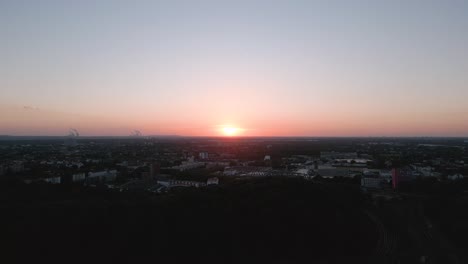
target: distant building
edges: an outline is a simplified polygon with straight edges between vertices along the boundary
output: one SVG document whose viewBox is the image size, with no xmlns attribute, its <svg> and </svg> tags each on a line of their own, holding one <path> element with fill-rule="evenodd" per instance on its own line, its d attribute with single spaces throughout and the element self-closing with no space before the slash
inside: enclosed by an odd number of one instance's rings
<svg viewBox="0 0 468 264">
<path fill-rule="evenodd" d="M 66 146 L 73 147 L 77 146 L 77 141 L 75 137 L 71 136 L 70 136 L 66 138 L 64 142 L 65 147 Z"/>
<path fill-rule="evenodd" d="M 380 178 L 384 179 L 387 183 L 390 183 L 392 179 L 392 171 L 390 170 L 381 170 L 379 173 Z"/>
<path fill-rule="evenodd" d="M 363 169 L 363 173 L 362 171 L 364 177 L 379 177 L 380 175 L 380 170 L 374 169 L 365 169 L 364 171 Z"/>
<path fill-rule="evenodd" d="M 12 171 L 10 172 L 16 173 L 24 171 L 24 163 L 21 161 L 14 161 L 9 167 L 9 169 Z"/>
<path fill-rule="evenodd" d="M 393 189 L 397 189 L 400 182 L 400 169 L 396 168 L 393 168 L 392 171 L 392 185 Z"/>
<path fill-rule="evenodd" d="M 253 177 L 262 177 L 269 176 L 271 171 L 272 171 L 271 168 L 267 167 L 244 166 L 243 166 L 236 166 L 232 167 L 226 167 L 224 170 L 223 174 L 227 176 L 234 176 Z"/>
<path fill-rule="evenodd" d="M 205 162 L 206 166 L 206 168 L 222 167 L 226 167 L 230 165 L 230 162 L 228 161 L 207 161 L 209 162 Z"/>
<path fill-rule="evenodd" d="M 150 181 L 152 179 L 149 172 L 148 171 L 145 171 L 141 172 L 141 179 L 145 181 Z"/>
<path fill-rule="evenodd" d="M 434 168 L 433 168 L 429 166 L 419 166 L 413 165 L 411 166 L 413 170 L 419 172 L 422 176 L 427 177 L 435 176 L 434 173 Z"/>
<path fill-rule="evenodd" d="M 221 153 L 219 156 L 220 158 L 225 159 L 231 159 L 236 157 L 236 155 L 231 153 Z M 212 154 L 211 153 L 210 158 L 217 158 L 216 155 L 218 154 Z"/>
<path fill-rule="evenodd" d="M 351 176 L 351 172 L 349 169 L 343 168 L 323 168 L 325 169 L 320 169 L 316 170 L 316 173 L 322 177 L 326 178 L 341 177 L 349 177 Z"/>
<path fill-rule="evenodd" d="M 158 162 L 154 162 L 150 164 L 150 177 L 153 178 L 160 173 L 160 164 Z"/>
<path fill-rule="evenodd" d="M 219 179 L 216 177 L 211 177 L 213 178 L 208 178 L 207 183 L 207 185 L 218 185 L 219 183 Z"/>
<path fill-rule="evenodd" d="M 86 180 L 86 174 L 84 173 L 75 173 L 77 174 L 73 174 L 72 177 L 72 182 L 81 182 Z"/>
<path fill-rule="evenodd" d="M 300 169 L 296 169 L 295 173 L 299 175 L 305 176 L 309 176 L 307 175 L 311 174 L 310 171 L 310 169 L 306 168 L 298 168 Z"/>
<path fill-rule="evenodd" d="M 194 187 L 198 188 L 199 187 L 203 187 L 207 185 L 206 183 L 202 182 L 191 181 L 183 180 L 158 180 L 157 183 L 167 188 L 178 187 Z"/>
<path fill-rule="evenodd" d="M 358 157 L 357 153 L 355 152 L 338 152 L 333 151 L 329 152 L 321 152 L 320 154 L 320 158 L 327 159 L 357 159 Z"/>
<path fill-rule="evenodd" d="M 453 174 L 455 175 L 451 175 L 447 176 L 447 179 L 450 180 L 460 180 L 464 179 L 464 176 L 460 174 Z"/>
<path fill-rule="evenodd" d="M 187 161 L 183 161 L 181 165 L 171 167 L 173 168 L 171 169 L 175 169 L 180 171 L 184 171 L 193 169 L 197 168 L 201 168 L 205 167 L 205 163 L 201 162 Z"/>
<path fill-rule="evenodd" d="M 124 167 L 128 167 L 129 165 L 128 161 L 122 161 L 121 163 L 117 163 L 116 165 Z"/>
<path fill-rule="evenodd" d="M 365 188 L 374 189 L 380 189 L 384 187 L 384 181 L 382 178 L 378 177 L 362 177 L 361 180 L 361 187 Z"/>
<path fill-rule="evenodd" d="M 207 152 L 200 152 L 199 154 L 199 158 L 202 159 L 209 159 L 209 153 Z"/>
<path fill-rule="evenodd" d="M 50 178 L 45 178 L 44 181 L 48 183 L 55 184 L 60 184 L 61 182 L 61 177 L 48 177 Z"/>
<path fill-rule="evenodd" d="M 115 180 L 117 176 L 117 171 L 115 170 L 106 170 L 108 171 L 91 172 L 89 173 L 87 178 L 86 181 L 95 183 L 98 182 L 111 182 Z"/>
<path fill-rule="evenodd" d="M 415 180 L 418 174 L 419 173 L 415 173 L 411 170 L 407 168 L 393 168 L 392 171 L 392 187 L 395 189 L 397 189 L 402 182 L 406 182 L 410 181 Z"/>
</svg>

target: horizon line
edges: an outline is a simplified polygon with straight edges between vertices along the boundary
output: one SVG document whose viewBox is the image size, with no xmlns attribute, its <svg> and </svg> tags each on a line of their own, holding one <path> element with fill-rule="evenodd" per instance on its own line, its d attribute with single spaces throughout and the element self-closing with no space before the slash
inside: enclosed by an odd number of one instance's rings
<svg viewBox="0 0 468 264">
<path fill-rule="evenodd" d="M 277 136 L 230 136 L 214 135 L 210 136 L 206 135 L 199 136 L 179 135 L 175 134 L 173 135 L 170 134 L 166 135 L 144 135 L 140 136 L 122 135 L 91 135 L 77 136 L 76 139 L 85 138 L 129 138 L 138 139 L 164 137 L 192 138 L 223 138 L 227 139 L 244 138 L 439 138 L 464 139 L 468 138 L 468 135 L 464 136 L 445 136 L 439 135 L 435 136 L 423 135 L 411 135 L 389 136 L 381 135 L 383 136 L 354 136 L 350 135 L 336 136 L 310 136 L 306 135 L 284 136 L 279 135 Z M 0 135 L 0 139 L 3 138 L 10 138 L 14 137 L 21 138 L 46 138 L 44 137 L 53 138 L 69 138 L 69 135 Z"/>
</svg>

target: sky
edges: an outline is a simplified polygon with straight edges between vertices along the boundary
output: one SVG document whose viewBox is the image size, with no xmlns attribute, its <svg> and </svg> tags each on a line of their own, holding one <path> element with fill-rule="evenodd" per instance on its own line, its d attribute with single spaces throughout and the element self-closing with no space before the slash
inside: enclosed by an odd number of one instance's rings
<svg viewBox="0 0 468 264">
<path fill-rule="evenodd" d="M 450 0 L 335 1 L 255 0 L 216 1 L 174 0 L 166 1 L 72 0 L 48 1 L 0 0 L 0 135 L 67 135 L 70 128 L 75 128 L 84 136 L 120 135 L 126 136 L 136 129 L 147 135 L 217 136 L 224 135 L 249 136 L 468 136 L 468 1 Z"/>
</svg>

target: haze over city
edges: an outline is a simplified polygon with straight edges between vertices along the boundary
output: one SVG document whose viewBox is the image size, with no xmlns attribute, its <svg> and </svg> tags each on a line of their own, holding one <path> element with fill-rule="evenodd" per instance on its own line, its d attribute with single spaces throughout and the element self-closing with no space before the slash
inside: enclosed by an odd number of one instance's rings
<svg viewBox="0 0 468 264">
<path fill-rule="evenodd" d="M 66 135 L 71 127 L 78 129 L 83 136 L 128 135 L 137 128 L 145 135 L 224 136 L 468 136 L 468 74 L 468 1 L 117 1 L 4 1 L 0 1 L 0 88 L 0 135 Z"/>
</svg>

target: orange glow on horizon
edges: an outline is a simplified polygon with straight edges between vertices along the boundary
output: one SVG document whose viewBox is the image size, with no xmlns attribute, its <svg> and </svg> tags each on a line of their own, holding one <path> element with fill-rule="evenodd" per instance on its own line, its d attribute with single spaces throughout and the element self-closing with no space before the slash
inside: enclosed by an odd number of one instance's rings
<svg viewBox="0 0 468 264">
<path fill-rule="evenodd" d="M 236 127 L 228 126 L 223 126 L 221 131 L 224 136 L 232 137 L 233 136 L 237 136 L 241 131 L 242 130 Z"/>
<path fill-rule="evenodd" d="M 329 112 L 325 114 L 304 116 L 298 114 L 275 119 L 263 119 L 257 116 L 244 114 L 235 115 L 230 113 L 217 113 L 211 116 L 195 117 L 188 122 L 184 113 L 170 113 L 166 116 L 154 119 L 145 115 L 130 114 L 126 116 L 113 114 L 74 113 L 41 107 L 27 107 L 19 105 L 0 105 L 0 135 L 57 136 L 67 135 L 70 128 L 76 128 L 82 136 L 129 136 L 133 130 L 141 130 L 144 136 L 159 135 L 242 137 L 261 136 L 314 136 L 318 137 L 349 136 L 420 136 L 465 137 L 468 133 L 468 116 L 463 112 L 432 113 L 432 119 L 427 119 L 425 112 L 418 113 L 396 112 L 381 114 L 356 112 L 351 116 L 347 117 L 343 111 Z M 235 120 L 223 122 L 217 121 L 230 118 Z"/>
</svg>

